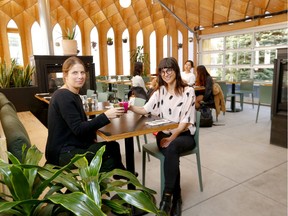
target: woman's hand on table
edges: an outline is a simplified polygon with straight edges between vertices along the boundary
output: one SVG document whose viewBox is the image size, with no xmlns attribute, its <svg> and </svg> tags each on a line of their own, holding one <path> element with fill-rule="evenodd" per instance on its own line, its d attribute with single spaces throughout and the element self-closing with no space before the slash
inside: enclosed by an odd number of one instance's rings
<svg viewBox="0 0 288 216">
<path fill-rule="evenodd" d="M 104 112 L 104 114 L 108 117 L 106 118 L 112 119 L 117 118 L 123 115 L 124 113 L 124 108 L 122 107 L 116 107 L 114 108 L 115 107 L 111 108 Z"/>
</svg>

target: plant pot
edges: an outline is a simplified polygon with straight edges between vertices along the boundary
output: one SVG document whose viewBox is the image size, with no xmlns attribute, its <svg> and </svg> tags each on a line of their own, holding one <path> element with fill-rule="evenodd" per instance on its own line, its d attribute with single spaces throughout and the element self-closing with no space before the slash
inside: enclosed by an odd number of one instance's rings
<svg viewBox="0 0 288 216">
<path fill-rule="evenodd" d="M 123 43 L 127 43 L 127 38 L 123 38 L 125 39 L 122 39 Z"/>
<path fill-rule="evenodd" d="M 63 55 L 77 55 L 78 51 L 77 53 L 77 41 L 75 40 L 62 40 Z"/>
<path fill-rule="evenodd" d="M 107 41 L 107 45 L 113 45 L 113 41 Z"/>
</svg>

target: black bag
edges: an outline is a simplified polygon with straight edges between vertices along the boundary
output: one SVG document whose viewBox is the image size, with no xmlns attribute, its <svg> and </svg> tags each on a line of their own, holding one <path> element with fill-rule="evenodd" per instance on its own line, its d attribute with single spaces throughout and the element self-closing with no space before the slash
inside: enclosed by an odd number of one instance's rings
<svg viewBox="0 0 288 216">
<path fill-rule="evenodd" d="M 213 119 L 212 112 L 210 108 L 202 104 L 199 110 L 201 112 L 200 119 L 200 127 L 212 127 L 213 123 Z"/>
</svg>

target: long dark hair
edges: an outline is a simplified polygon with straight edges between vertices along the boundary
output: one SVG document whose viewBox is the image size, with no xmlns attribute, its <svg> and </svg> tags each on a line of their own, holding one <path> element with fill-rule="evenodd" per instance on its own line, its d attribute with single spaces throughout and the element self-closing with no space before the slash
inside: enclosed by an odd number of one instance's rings
<svg viewBox="0 0 288 216">
<path fill-rule="evenodd" d="M 181 77 L 180 70 L 177 60 L 173 57 L 169 57 L 161 60 L 158 66 L 158 90 L 163 84 L 167 89 L 167 83 L 162 79 L 161 72 L 163 68 L 171 68 L 174 70 L 176 77 L 176 83 L 175 88 L 174 90 L 176 95 L 180 95 L 183 93 L 184 89 L 187 85 L 187 83 L 183 81 Z"/>
<path fill-rule="evenodd" d="M 197 68 L 197 72 L 196 85 L 201 86 L 206 86 L 206 79 L 209 75 L 210 77 L 210 75 L 207 70 L 205 66 L 203 65 L 199 65 Z"/>
<path fill-rule="evenodd" d="M 143 63 L 141 62 L 135 62 L 134 65 L 134 69 L 133 76 L 139 75 L 140 76 L 141 76 L 143 69 Z"/>
</svg>

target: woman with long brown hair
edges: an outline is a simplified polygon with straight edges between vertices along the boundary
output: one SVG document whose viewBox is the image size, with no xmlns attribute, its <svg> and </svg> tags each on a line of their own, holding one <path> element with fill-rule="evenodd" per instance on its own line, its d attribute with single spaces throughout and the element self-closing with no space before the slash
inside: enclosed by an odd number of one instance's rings
<svg viewBox="0 0 288 216">
<path fill-rule="evenodd" d="M 199 65 L 197 68 L 197 75 L 196 82 L 196 86 L 204 86 L 205 88 L 205 90 L 203 94 L 200 93 L 196 98 L 196 109 L 199 109 L 201 105 L 203 102 L 208 105 L 210 105 L 214 103 L 213 88 L 213 80 L 209 73 L 204 65 Z"/>
<path fill-rule="evenodd" d="M 169 215 L 181 215 L 181 208 L 182 202 L 181 195 L 180 180 L 179 155 L 184 152 L 191 150 L 195 147 L 194 134 L 196 129 L 195 120 L 196 122 L 195 101 L 195 93 L 193 88 L 188 86 L 186 82 L 182 80 L 179 66 L 175 58 L 169 57 L 161 60 L 158 67 L 158 84 L 156 89 L 148 101 L 143 107 L 139 107 L 131 105 L 129 109 L 136 113 L 145 115 L 149 113 L 174 122 L 178 122 L 179 124 L 177 128 L 172 130 L 158 132 L 156 138 L 158 147 L 165 157 L 164 164 L 165 187 L 159 209 L 165 211 Z"/>
</svg>

